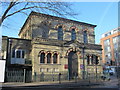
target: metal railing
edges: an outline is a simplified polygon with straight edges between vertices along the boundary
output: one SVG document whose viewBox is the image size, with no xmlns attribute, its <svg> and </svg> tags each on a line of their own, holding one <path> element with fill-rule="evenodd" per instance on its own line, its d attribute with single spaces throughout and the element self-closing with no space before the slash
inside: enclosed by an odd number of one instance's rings
<svg viewBox="0 0 120 90">
<path fill-rule="evenodd" d="M 45 82 L 52 81 L 50 82 L 59 81 L 61 83 L 65 81 L 69 81 L 67 82 L 71 81 L 75 82 L 84 81 L 91 83 L 89 82 L 101 82 L 102 80 L 101 76 L 103 75 L 100 73 L 96 74 L 92 73 L 85 74 L 85 78 L 83 79 L 82 75 L 84 74 L 79 74 L 78 76 L 74 76 L 70 79 L 69 80 L 69 75 L 66 73 L 50 73 L 48 74 L 42 73 L 34 76 L 34 80 L 32 81 L 37 82 Z"/>
<path fill-rule="evenodd" d="M 90 83 L 93 82 L 101 82 L 102 80 L 101 76 L 103 75 L 100 73 L 94 74 L 96 73 L 86 73 L 84 79 L 83 78 L 82 74 L 75 75 L 71 78 L 70 79 L 68 73 L 47 73 L 35 74 L 32 78 L 32 71 L 24 70 L 7 70 L 6 73 L 6 81 L 9 82 L 48 82 L 48 81 L 52 82 L 59 81 L 57 82 L 61 83 L 65 81 L 69 82 L 73 81 L 74 82 L 85 81 Z"/>
<path fill-rule="evenodd" d="M 5 79 L 6 82 L 31 82 L 32 80 L 32 72 L 29 70 L 24 69 L 16 70 L 12 69 L 14 70 L 6 70 L 6 74 Z"/>
</svg>

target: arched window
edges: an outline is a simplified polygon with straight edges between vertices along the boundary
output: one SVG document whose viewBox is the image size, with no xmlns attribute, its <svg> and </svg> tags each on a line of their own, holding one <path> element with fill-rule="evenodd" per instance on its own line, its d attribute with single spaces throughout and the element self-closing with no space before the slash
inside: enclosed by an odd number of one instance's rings
<svg viewBox="0 0 120 90">
<path fill-rule="evenodd" d="M 47 63 L 51 63 L 51 53 L 48 53 L 47 56 Z"/>
<path fill-rule="evenodd" d="M 45 53 L 43 51 L 40 55 L 40 63 L 45 63 Z"/>
<path fill-rule="evenodd" d="M 63 33 L 62 26 L 59 26 L 58 29 L 58 40 L 63 40 Z"/>
<path fill-rule="evenodd" d="M 71 34 L 71 40 L 75 40 L 76 38 L 76 34 L 75 29 L 72 29 Z"/>
<path fill-rule="evenodd" d="M 53 63 L 57 63 L 57 58 L 58 56 L 56 52 L 53 56 Z"/>
<path fill-rule="evenodd" d="M 84 43 L 88 43 L 87 31 L 83 31 L 83 37 Z"/>
</svg>

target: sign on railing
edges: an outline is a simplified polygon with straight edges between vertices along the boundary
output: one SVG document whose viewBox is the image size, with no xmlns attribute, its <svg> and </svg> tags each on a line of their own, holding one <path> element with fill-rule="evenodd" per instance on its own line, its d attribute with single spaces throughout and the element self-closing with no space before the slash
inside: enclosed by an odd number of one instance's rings
<svg viewBox="0 0 120 90">
<path fill-rule="evenodd" d="M 0 82 L 4 82 L 5 70 L 5 62 L 7 61 L 3 60 L 0 60 Z"/>
</svg>

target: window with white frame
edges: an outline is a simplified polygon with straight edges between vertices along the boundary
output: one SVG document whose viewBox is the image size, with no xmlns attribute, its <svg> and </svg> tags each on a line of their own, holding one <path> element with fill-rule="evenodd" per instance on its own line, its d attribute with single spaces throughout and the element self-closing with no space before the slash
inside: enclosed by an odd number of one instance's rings
<svg viewBox="0 0 120 90">
<path fill-rule="evenodd" d="M 110 39 L 108 39 L 104 41 L 104 44 L 105 46 L 110 45 Z"/>
<path fill-rule="evenodd" d="M 59 69 L 57 68 L 53 68 L 54 73 L 55 72 L 59 72 Z"/>
<path fill-rule="evenodd" d="M 19 49 L 14 50 L 13 48 L 12 53 L 12 58 L 24 58 L 25 56 L 25 50 Z"/>
<path fill-rule="evenodd" d="M 52 68 L 47 68 L 47 72 L 52 72 Z"/>
<path fill-rule="evenodd" d="M 117 43 L 118 41 L 118 37 L 116 36 L 117 37 L 113 37 L 113 43 Z"/>
<path fill-rule="evenodd" d="M 45 70 L 45 68 L 40 68 L 40 72 L 44 72 Z"/>
<path fill-rule="evenodd" d="M 110 46 L 108 46 L 107 49 L 108 52 L 112 51 L 111 50 Z"/>
<path fill-rule="evenodd" d="M 117 29 L 113 31 L 113 33 L 117 33 L 119 31 Z"/>
</svg>

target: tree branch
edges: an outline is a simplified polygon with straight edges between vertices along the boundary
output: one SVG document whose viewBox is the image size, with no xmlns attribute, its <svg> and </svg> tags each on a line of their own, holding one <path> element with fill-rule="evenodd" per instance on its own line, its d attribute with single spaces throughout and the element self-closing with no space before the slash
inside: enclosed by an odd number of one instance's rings
<svg viewBox="0 0 120 90">
<path fill-rule="evenodd" d="M 37 6 L 33 6 L 31 7 L 23 8 L 19 10 L 14 12 L 11 14 L 7 15 L 4 19 L 15 14 L 24 10 L 30 9 L 33 8 L 39 8 L 42 9 L 40 8 L 47 9 L 56 13 L 60 15 L 63 15 L 61 13 L 56 10 L 52 9 L 51 9 L 48 7 L 41 7 Z"/>
<path fill-rule="evenodd" d="M 20 12 L 21 13 L 27 14 L 28 12 L 25 11 L 27 10 L 31 10 L 36 11 L 34 10 L 38 11 L 37 10 L 40 12 L 43 12 L 48 14 L 48 11 L 50 13 L 51 12 L 56 14 L 57 15 L 62 16 L 66 16 L 66 15 L 70 16 L 74 16 L 75 15 L 71 9 L 69 4 L 64 2 L 54 2 L 51 0 L 49 1 L 51 2 L 40 2 L 36 3 L 35 1 L 35 3 L 31 2 L 25 2 L 27 3 L 23 2 L 25 3 L 19 2 L 19 0 L 11 0 L 11 1 L 4 13 L 3 14 L 1 19 L 0 17 L 0 27 L 2 23 L 6 18 L 7 18 L 15 14 Z M 9 15 L 8 13 L 11 9 L 11 13 Z M 17 9 L 15 6 L 17 5 L 19 5 Z M 12 11 L 11 8 L 15 8 L 14 10 L 12 9 Z M 21 4 L 23 5 L 20 5 Z M 18 10 L 15 10 L 16 9 Z"/>
<path fill-rule="evenodd" d="M 10 9 L 15 5 L 15 2 L 10 2 L 10 3 L 8 7 L 0 19 L 0 27 L 5 18 Z"/>
</svg>

